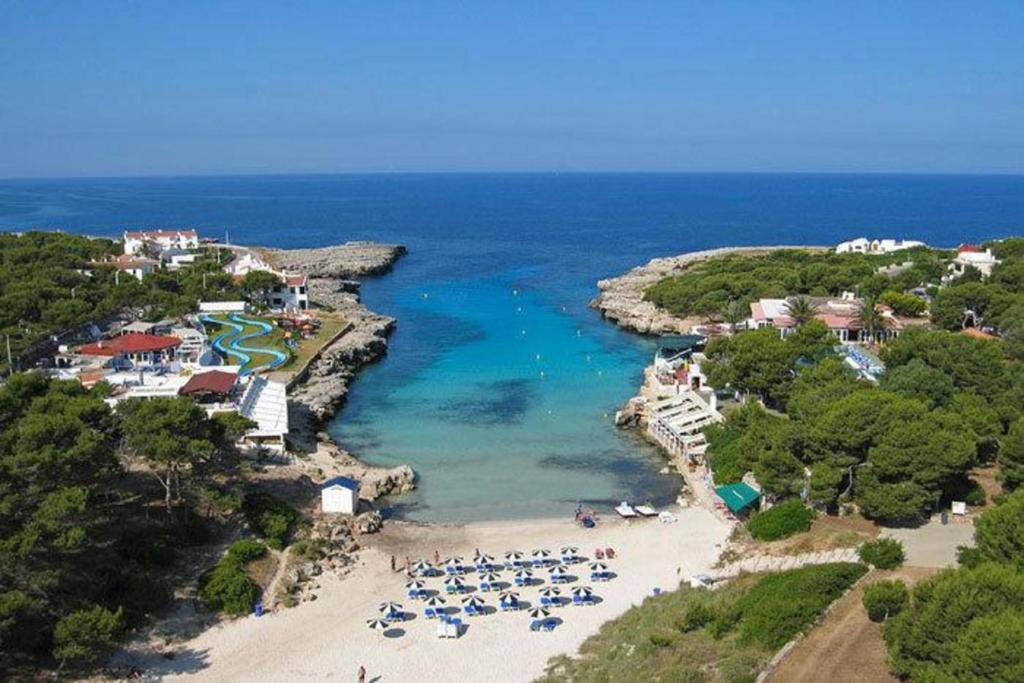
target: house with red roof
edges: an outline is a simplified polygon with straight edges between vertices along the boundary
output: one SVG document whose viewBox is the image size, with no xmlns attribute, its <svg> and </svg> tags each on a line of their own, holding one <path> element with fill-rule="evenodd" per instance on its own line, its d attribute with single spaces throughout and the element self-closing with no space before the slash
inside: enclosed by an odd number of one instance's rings
<svg viewBox="0 0 1024 683">
<path fill-rule="evenodd" d="M 141 333 L 128 333 L 108 339 L 103 339 L 83 346 L 78 349 L 78 355 L 89 358 L 109 358 L 106 364 L 115 369 L 128 369 L 169 364 L 176 359 L 176 351 L 181 344 L 181 339 L 176 337 Z"/>
<path fill-rule="evenodd" d="M 155 230 L 125 231 L 123 235 L 123 250 L 125 255 L 133 256 L 143 254 L 149 245 L 159 252 L 172 249 L 183 250 L 199 249 L 199 239 L 196 230 L 192 229 L 182 230 Z"/>
<path fill-rule="evenodd" d="M 808 297 L 816 311 L 814 318 L 823 322 L 841 343 L 868 342 L 868 331 L 863 329 L 858 318 L 861 301 L 850 296 L 840 298 Z M 751 316 L 746 327 L 753 329 L 772 327 L 778 330 L 783 339 L 796 331 L 796 323 L 789 313 L 787 299 L 760 299 L 750 304 Z M 880 306 L 879 310 L 886 322 L 884 329 L 875 331 L 875 341 L 881 341 L 898 336 L 904 328 L 904 324 L 888 307 Z"/>
<path fill-rule="evenodd" d="M 957 249 L 957 253 L 950 265 L 946 280 L 950 281 L 962 276 L 971 268 L 977 269 L 986 278 L 992 274 L 994 268 L 1000 263 L 990 249 L 984 249 L 978 245 L 968 244 L 960 244 Z"/>
<path fill-rule="evenodd" d="M 286 310 L 308 310 L 309 304 L 307 276 L 299 274 L 284 274 L 278 273 L 282 282 L 270 290 L 268 303 L 271 308 Z"/>
</svg>

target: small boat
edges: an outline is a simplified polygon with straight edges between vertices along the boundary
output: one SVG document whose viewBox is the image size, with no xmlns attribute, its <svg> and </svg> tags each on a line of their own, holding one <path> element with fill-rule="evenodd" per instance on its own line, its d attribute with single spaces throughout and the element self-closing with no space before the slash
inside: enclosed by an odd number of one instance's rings
<svg viewBox="0 0 1024 683">
<path fill-rule="evenodd" d="M 619 505 L 614 508 L 617 513 L 621 516 L 625 518 L 629 518 L 636 517 L 637 513 L 635 509 L 629 505 L 627 501 L 622 501 Z"/>
<path fill-rule="evenodd" d="M 654 508 L 649 505 L 646 504 L 635 507 L 636 512 L 645 517 L 653 517 L 658 515 L 658 511 Z"/>
</svg>

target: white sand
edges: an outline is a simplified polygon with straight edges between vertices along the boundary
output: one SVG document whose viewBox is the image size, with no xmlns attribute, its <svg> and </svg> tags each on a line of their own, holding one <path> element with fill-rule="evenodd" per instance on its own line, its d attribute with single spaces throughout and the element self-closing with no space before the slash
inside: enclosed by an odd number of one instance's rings
<svg viewBox="0 0 1024 683">
<path fill-rule="evenodd" d="M 354 681 L 359 665 L 367 667 L 367 681 L 428 681 L 443 680 L 530 681 L 543 674 L 548 658 L 561 653 L 572 653 L 603 624 L 649 596 L 655 587 L 671 591 L 682 578 L 711 569 L 728 535 L 729 526 L 702 508 L 674 509 L 679 519 L 675 524 L 662 524 L 656 519 L 603 520 L 597 529 L 583 529 L 565 519 L 467 524 L 463 526 L 389 525 L 360 555 L 360 566 L 345 579 L 324 578 L 318 600 L 260 618 L 248 617 L 216 626 L 176 649 L 173 661 L 151 654 L 138 662 L 149 675 L 223 681 L 248 680 L 276 681 L 331 678 Z M 390 555 L 432 558 L 436 548 L 442 555 L 461 554 L 469 561 L 475 548 L 498 557 L 511 548 L 528 553 L 538 546 L 555 552 L 564 544 L 579 545 L 581 555 L 591 557 L 596 547 L 614 547 L 618 557 L 607 564 L 619 575 L 609 582 L 592 584 L 600 603 L 589 607 L 567 605 L 551 612 L 565 621 L 552 632 L 530 632 L 527 611 L 462 618 L 469 628 L 458 640 L 437 638 L 435 621 L 424 619 L 422 603 L 405 599 L 404 574 L 389 571 Z M 369 630 L 365 620 L 378 616 L 377 605 L 386 599 L 400 602 L 417 617 L 401 625 L 405 635 L 391 638 Z M 540 587 L 520 589 L 521 599 L 537 605 Z M 590 585 L 587 565 L 576 565 L 584 580 L 573 585 Z M 497 605 L 496 593 L 480 593 L 488 605 Z M 426 580 L 429 588 L 443 587 L 440 577 Z M 448 607 L 459 602 L 457 598 L 449 598 Z M 547 578 L 546 569 L 534 575 Z"/>
</svg>

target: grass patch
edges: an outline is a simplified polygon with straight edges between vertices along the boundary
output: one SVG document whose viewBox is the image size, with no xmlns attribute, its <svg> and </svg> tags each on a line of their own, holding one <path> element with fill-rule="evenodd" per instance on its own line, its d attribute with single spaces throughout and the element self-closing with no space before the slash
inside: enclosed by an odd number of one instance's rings
<svg viewBox="0 0 1024 683">
<path fill-rule="evenodd" d="M 754 539 L 767 541 L 779 540 L 810 529 L 815 516 L 813 511 L 807 507 L 798 499 L 792 499 L 776 505 L 763 512 L 756 513 L 747 524 L 748 531 Z"/>
<path fill-rule="evenodd" d="M 776 574 L 740 576 L 714 592 L 682 585 L 677 591 L 649 598 L 613 621 L 604 624 L 598 634 L 585 641 L 576 657 L 560 656 L 550 660 L 543 680 L 549 683 L 567 681 L 752 681 L 779 647 L 812 624 L 820 614 L 867 570 L 860 564 L 833 564 L 808 567 Z"/>
</svg>

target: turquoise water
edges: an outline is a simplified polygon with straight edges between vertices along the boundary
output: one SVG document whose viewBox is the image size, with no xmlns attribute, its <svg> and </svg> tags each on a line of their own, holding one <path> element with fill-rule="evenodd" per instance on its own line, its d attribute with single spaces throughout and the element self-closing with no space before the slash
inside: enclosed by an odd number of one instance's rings
<svg viewBox="0 0 1024 683">
<path fill-rule="evenodd" d="M 350 450 L 372 463 L 410 463 L 421 476 L 417 493 L 392 501 L 399 513 L 418 519 L 459 520 L 570 514 L 577 499 L 604 507 L 620 499 L 666 501 L 675 495 L 678 480 L 658 473 L 665 461 L 648 446 L 611 425 L 610 415 L 634 393 L 654 349 L 653 342 L 619 331 L 586 307 L 598 281 L 658 256 L 727 245 L 832 243 L 859 236 L 918 239 L 942 246 L 1024 232 L 1024 176 L 815 175 L 811 174 L 441 174 L 0 181 L 0 228 L 55 228 L 113 236 L 128 228 L 195 226 L 204 235 L 275 247 L 306 247 L 363 239 L 403 243 L 411 250 L 388 275 L 364 280 L 363 298 L 370 307 L 399 319 L 386 359 L 360 374 L 331 430 Z"/>
<path fill-rule="evenodd" d="M 457 320 L 465 337 L 457 343 L 443 343 L 432 362 L 406 377 L 399 363 L 371 367 L 357 382 L 351 401 L 331 432 L 345 446 L 381 464 L 409 463 L 425 474 L 416 493 L 394 501 L 407 516 L 449 519 L 506 518 L 571 513 L 577 501 L 598 505 L 639 493 L 661 504 L 673 498 L 679 487 L 678 478 L 654 473 L 664 464 L 659 455 L 631 435 L 619 432 L 613 425 L 614 412 L 639 381 L 647 355 L 643 347 L 608 347 L 564 311 L 541 300 L 533 290 L 519 288 L 503 279 L 450 282 L 398 291 L 397 304 L 433 320 Z M 403 340 L 397 334 L 393 356 L 401 355 Z"/>
</svg>

